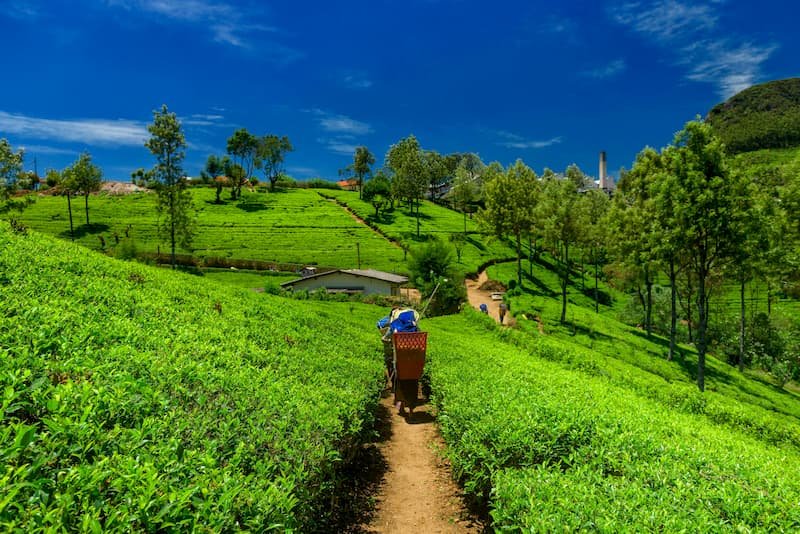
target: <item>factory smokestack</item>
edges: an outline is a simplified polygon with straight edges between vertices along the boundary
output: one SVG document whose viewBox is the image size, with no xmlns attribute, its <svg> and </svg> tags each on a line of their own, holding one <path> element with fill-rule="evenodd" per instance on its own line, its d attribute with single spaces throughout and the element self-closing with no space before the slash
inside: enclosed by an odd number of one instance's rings
<svg viewBox="0 0 800 534">
<path fill-rule="evenodd" d="M 607 165 L 606 152 L 601 150 L 599 157 L 599 185 L 600 189 L 605 190 L 609 190 L 609 185 L 607 181 Z"/>
</svg>

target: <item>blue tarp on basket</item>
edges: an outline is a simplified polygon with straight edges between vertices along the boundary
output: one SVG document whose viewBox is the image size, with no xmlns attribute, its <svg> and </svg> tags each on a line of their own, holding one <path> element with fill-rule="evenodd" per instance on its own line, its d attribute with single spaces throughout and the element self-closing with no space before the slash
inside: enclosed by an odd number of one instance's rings
<svg viewBox="0 0 800 534">
<path fill-rule="evenodd" d="M 418 331 L 417 322 L 418 314 L 413 310 L 407 309 L 393 312 L 392 314 L 383 318 L 378 321 L 377 326 L 380 329 L 384 328 L 388 326 L 390 333 L 397 332 L 414 332 Z"/>
</svg>

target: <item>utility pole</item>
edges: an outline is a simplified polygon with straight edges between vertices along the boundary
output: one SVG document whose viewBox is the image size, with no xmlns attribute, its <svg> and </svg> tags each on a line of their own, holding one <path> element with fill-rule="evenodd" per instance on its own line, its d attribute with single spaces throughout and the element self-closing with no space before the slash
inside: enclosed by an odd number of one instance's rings
<svg viewBox="0 0 800 534">
<path fill-rule="evenodd" d="M 360 251 L 360 243 L 358 242 L 356 243 L 357 253 L 357 267 L 360 271 L 361 268 Z"/>
</svg>

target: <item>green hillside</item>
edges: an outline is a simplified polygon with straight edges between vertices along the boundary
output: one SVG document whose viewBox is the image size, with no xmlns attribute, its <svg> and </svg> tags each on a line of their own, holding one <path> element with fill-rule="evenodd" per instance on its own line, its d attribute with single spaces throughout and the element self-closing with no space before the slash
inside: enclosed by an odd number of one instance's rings
<svg viewBox="0 0 800 534">
<path fill-rule="evenodd" d="M 800 77 L 769 82 L 751 87 L 735 95 L 726 101 L 714 107 L 708 114 L 708 119 L 729 150 L 734 153 L 746 152 L 764 149 L 794 147 L 800 145 Z"/>
<path fill-rule="evenodd" d="M 241 202 L 228 201 L 220 205 L 214 203 L 214 190 L 206 188 L 191 189 L 197 214 L 197 234 L 190 251 L 179 250 L 178 253 L 190 253 L 199 258 L 239 259 L 294 264 L 312 263 L 331 267 L 356 268 L 360 246 L 361 267 L 392 271 L 404 271 L 403 252 L 366 226 L 356 221 L 342 208 L 313 191 L 304 189 L 290 189 L 271 194 L 261 193 L 245 193 Z M 160 248 L 163 254 L 169 248 L 158 240 L 155 195 L 141 193 L 122 196 L 92 195 L 89 201 L 91 226 L 84 226 L 83 199 L 73 200 L 73 214 L 76 226 L 77 242 L 94 249 L 101 248 L 101 236 L 106 244 L 106 250 L 116 246 L 116 236 L 123 240 L 129 227 L 138 251 L 154 253 Z M 41 195 L 18 219 L 33 229 L 69 240 L 69 225 L 66 198 Z"/>
<path fill-rule="evenodd" d="M 0 430 L 0 527 L 1 531 L 154 531 L 311 530 L 324 522 L 344 458 L 350 458 L 369 429 L 382 381 L 382 359 L 372 326 L 378 312 L 345 304 L 291 301 L 226 286 L 192 276 L 106 258 L 84 248 L 33 233 L 12 234 L 7 223 L 0 223 Z"/>
<path fill-rule="evenodd" d="M 7 530 L 37 531 L 52 528 L 107 531 L 321 529 L 347 459 L 370 430 L 382 375 L 382 359 L 373 321 L 386 310 L 362 304 L 291 300 L 247 291 L 182 274 L 109 259 L 77 246 L 35 234 L 13 235 L 4 223 L 0 229 L 0 299 L 4 303 L 0 333 L 0 386 L 4 390 L 0 430 L 0 524 Z M 663 343 L 617 321 L 625 296 L 603 286 L 611 301 L 595 315 L 578 279 L 571 289 L 570 325 L 557 327 L 548 307 L 559 301 L 540 287 L 510 298 L 520 329 L 506 329 L 474 311 L 423 321 L 430 334 L 428 375 L 453 471 L 470 499 L 488 506 L 496 530 L 795 530 L 800 528 L 800 479 L 800 401 L 797 396 L 710 358 L 707 391 L 699 394 L 691 379 L 694 353 L 688 346 L 674 362 L 665 362 Z M 533 277 L 549 286 L 547 262 L 534 265 Z M 505 279 L 511 264 L 492 267 L 495 277 Z"/>
</svg>

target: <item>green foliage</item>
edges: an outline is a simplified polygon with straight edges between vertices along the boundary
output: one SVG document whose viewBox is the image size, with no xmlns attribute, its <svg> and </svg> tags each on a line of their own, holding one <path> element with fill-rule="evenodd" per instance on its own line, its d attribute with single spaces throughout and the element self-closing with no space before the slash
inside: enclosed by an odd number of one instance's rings
<svg viewBox="0 0 800 534">
<path fill-rule="evenodd" d="M 256 165 L 262 169 L 265 179 L 269 181 L 270 185 L 270 190 L 274 191 L 277 184 L 283 173 L 283 166 L 286 154 L 295 150 L 287 136 L 278 137 L 280 136 L 269 134 L 258 140 L 256 152 Z"/>
<path fill-rule="evenodd" d="M 373 331 L 375 309 L 348 304 L 289 301 L 150 267 L 110 260 L 76 246 L 36 235 L 14 236 L 5 224 L 0 229 L 0 302 L 0 495 L 0 529 L 7 531 L 152 531 L 321 531 L 336 493 L 340 468 L 359 446 L 371 423 L 383 377 L 379 345 Z"/>
<path fill-rule="evenodd" d="M 408 262 L 411 278 L 424 297 L 433 297 L 426 313 L 430 316 L 452 313 L 458 310 L 459 306 L 465 299 L 466 295 L 463 283 L 463 279 L 453 267 L 453 250 L 450 245 L 438 239 L 433 239 L 412 251 Z"/>
<path fill-rule="evenodd" d="M 365 225 L 356 221 L 340 206 L 323 198 L 315 191 L 304 189 L 289 189 L 279 194 L 251 193 L 252 201 L 245 205 L 233 202 L 215 203 L 214 188 L 192 188 L 187 190 L 198 212 L 197 232 L 192 241 L 192 251 L 177 249 L 184 253 L 191 253 L 200 262 L 217 258 L 225 260 L 258 260 L 267 262 L 303 264 L 311 263 L 338 268 L 355 268 L 357 261 L 356 243 L 360 243 L 362 267 L 397 272 L 406 272 L 402 251 Z M 139 252 L 155 254 L 159 246 L 155 195 L 144 193 L 117 196 L 101 194 L 93 199 L 93 222 L 108 228 L 104 233 L 107 237 L 115 233 L 121 236 L 130 226 L 135 234 Z M 37 204 L 22 214 L 20 220 L 35 230 L 69 238 L 66 202 L 62 197 L 39 197 Z M 76 234 L 76 242 L 91 248 L 99 247 L 95 231 Z M 373 210 L 367 203 L 365 217 Z M 326 194 L 338 192 L 326 190 Z"/>
<path fill-rule="evenodd" d="M 176 114 L 168 111 L 167 106 L 163 105 L 160 111 L 154 111 L 154 122 L 147 127 L 152 137 L 144 144 L 156 158 L 156 166 L 151 170 L 157 183 L 157 199 L 156 210 L 159 215 L 159 235 L 169 243 L 171 248 L 172 267 L 176 267 L 176 247 L 187 249 L 194 238 L 194 218 L 192 197 L 188 190 L 181 163 L 185 159 L 186 140 Z"/>
<path fill-rule="evenodd" d="M 489 503 L 495 531 L 542 531 L 595 529 L 611 531 L 692 530 L 791 530 L 800 527 L 800 512 L 788 503 L 800 498 L 800 483 L 793 474 L 800 465 L 800 429 L 796 399 L 790 400 L 794 416 L 783 420 L 761 402 L 778 402 L 778 394 L 738 378 L 740 400 L 730 402 L 726 393 L 708 392 L 701 396 L 689 381 L 666 382 L 679 375 L 679 365 L 654 359 L 665 377 L 616 359 L 611 351 L 608 356 L 572 345 L 565 338 L 539 337 L 496 328 L 493 322 L 471 310 L 461 317 L 429 320 L 429 371 L 442 432 L 455 475 L 463 482 L 465 491 L 480 503 Z"/>
<path fill-rule="evenodd" d="M 23 172 L 23 167 L 24 151 L 21 149 L 15 152 L 8 141 L 4 138 L 0 138 L 0 214 L 12 211 L 16 211 L 21 212 L 34 201 L 33 197 L 13 198 L 12 195 L 17 191 L 19 179 Z"/>
<path fill-rule="evenodd" d="M 735 95 L 725 102 L 716 106 L 709 112 L 708 120 L 731 153 L 738 153 L 764 149 L 794 147 L 800 145 L 800 78 L 790 78 L 753 86 Z"/>
</svg>

